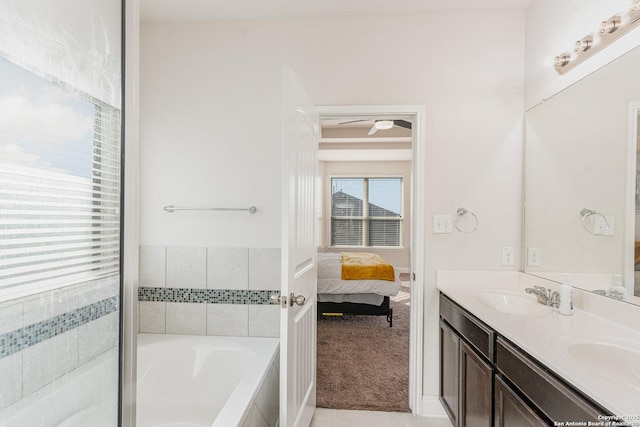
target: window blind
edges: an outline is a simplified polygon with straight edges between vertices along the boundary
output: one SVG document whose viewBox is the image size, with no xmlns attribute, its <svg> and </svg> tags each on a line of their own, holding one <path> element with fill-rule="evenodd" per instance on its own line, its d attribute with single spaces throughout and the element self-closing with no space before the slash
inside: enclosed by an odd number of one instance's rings
<svg viewBox="0 0 640 427">
<path fill-rule="evenodd" d="M 21 286 L 38 287 L 60 284 L 66 285 L 119 273 L 120 242 L 120 110 L 93 100 L 89 109 L 93 124 L 88 139 L 81 143 L 62 145 L 58 136 L 43 132 L 34 139 L 33 135 L 14 135 L 7 123 L 0 122 L 0 290 Z"/>
</svg>

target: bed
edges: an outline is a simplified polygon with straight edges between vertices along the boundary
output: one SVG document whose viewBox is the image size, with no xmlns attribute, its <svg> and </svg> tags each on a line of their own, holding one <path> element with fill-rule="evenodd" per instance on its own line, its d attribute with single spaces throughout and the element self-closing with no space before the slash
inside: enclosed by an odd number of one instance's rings
<svg viewBox="0 0 640 427">
<path fill-rule="evenodd" d="M 317 292 L 318 310 L 318 316 L 367 315 L 386 316 L 389 326 L 393 326 L 393 310 L 390 306 L 390 297 L 397 295 L 401 287 L 399 273 L 388 264 L 384 266 L 386 270 L 374 273 L 371 277 L 384 277 L 383 279 L 377 278 L 362 278 L 364 275 L 352 274 L 344 274 L 342 262 L 343 256 L 371 256 L 379 258 L 375 255 L 367 253 L 318 253 L 318 288 Z"/>
</svg>

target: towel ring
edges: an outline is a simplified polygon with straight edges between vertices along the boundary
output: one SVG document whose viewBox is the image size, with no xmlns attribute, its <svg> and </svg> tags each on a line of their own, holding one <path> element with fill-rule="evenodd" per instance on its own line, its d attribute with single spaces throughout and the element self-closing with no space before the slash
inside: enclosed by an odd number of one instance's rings
<svg viewBox="0 0 640 427">
<path fill-rule="evenodd" d="M 602 234 L 609 229 L 609 224 L 607 218 L 603 214 L 593 210 L 584 208 L 580 212 L 581 217 L 582 215 L 581 221 L 582 227 L 588 232 L 593 235 L 600 235 L 596 233 L 594 229 L 589 229 L 584 221 L 591 216 L 599 216 L 604 220 L 605 227 Z"/>
<path fill-rule="evenodd" d="M 478 226 L 478 219 L 476 215 L 472 212 L 464 208 L 459 208 L 458 207 L 457 212 L 458 217 L 454 220 L 454 225 L 457 230 L 463 233 L 470 233 L 475 232 Z M 467 214 L 469 214 L 473 217 L 474 221 L 474 225 L 472 229 L 470 230 L 465 231 L 459 228 L 458 225 L 458 218 Z"/>
</svg>

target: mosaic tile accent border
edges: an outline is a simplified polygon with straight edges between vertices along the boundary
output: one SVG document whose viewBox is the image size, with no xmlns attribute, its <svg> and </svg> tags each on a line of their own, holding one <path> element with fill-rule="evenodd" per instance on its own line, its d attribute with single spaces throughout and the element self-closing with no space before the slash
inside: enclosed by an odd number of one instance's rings
<svg viewBox="0 0 640 427">
<path fill-rule="evenodd" d="M 23 350 L 34 345 L 76 328 L 107 315 L 117 311 L 119 308 L 119 301 L 118 297 L 114 296 L 56 316 L 10 332 L 0 335 L 0 359 Z"/>
<path fill-rule="evenodd" d="M 270 305 L 279 304 L 270 299 L 271 295 L 275 294 L 279 295 L 279 290 L 239 290 L 235 289 L 231 290 L 207 289 L 177 288 L 140 287 L 138 291 L 138 301 L 189 303 L 233 304 Z"/>
</svg>

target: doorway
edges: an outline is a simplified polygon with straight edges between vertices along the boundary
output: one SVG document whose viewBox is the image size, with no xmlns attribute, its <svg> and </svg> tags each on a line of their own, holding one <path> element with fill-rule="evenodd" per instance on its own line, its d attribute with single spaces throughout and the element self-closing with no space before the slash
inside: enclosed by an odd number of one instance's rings
<svg viewBox="0 0 640 427">
<path fill-rule="evenodd" d="M 424 165 L 424 135 L 423 131 L 424 111 L 423 106 L 334 106 L 318 107 L 321 122 L 327 130 L 321 139 L 321 158 L 334 163 L 322 175 L 322 181 L 319 185 L 319 192 L 324 193 L 321 203 L 318 228 L 321 232 L 321 247 L 328 252 L 340 252 L 341 248 L 329 229 L 332 220 L 321 218 L 331 217 L 331 197 L 333 184 L 345 184 L 339 178 L 367 179 L 387 178 L 404 180 L 405 223 L 406 235 L 400 237 L 402 250 L 395 248 L 391 251 L 378 247 L 370 252 L 382 251 L 383 258 L 389 257 L 389 263 L 399 266 L 407 285 L 396 297 L 408 305 L 409 327 L 408 339 L 409 343 L 408 406 L 415 415 L 421 412 L 422 370 L 422 321 L 424 260 L 424 226 L 415 219 L 423 217 L 424 205 L 424 173 L 419 165 Z M 365 177 L 367 167 L 360 170 L 349 169 L 354 163 L 341 167 L 335 164 L 364 159 L 370 165 L 377 166 L 385 164 L 406 164 L 406 173 L 401 172 L 401 168 L 379 170 Z M 391 131 L 375 129 L 376 119 L 391 121 Z M 389 328 L 387 324 L 380 322 L 380 328 Z M 349 251 L 355 248 L 345 244 Z M 368 138 L 356 136 L 363 133 Z M 375 138 L 372 143 L 370 132 Z"/>
</svg>

